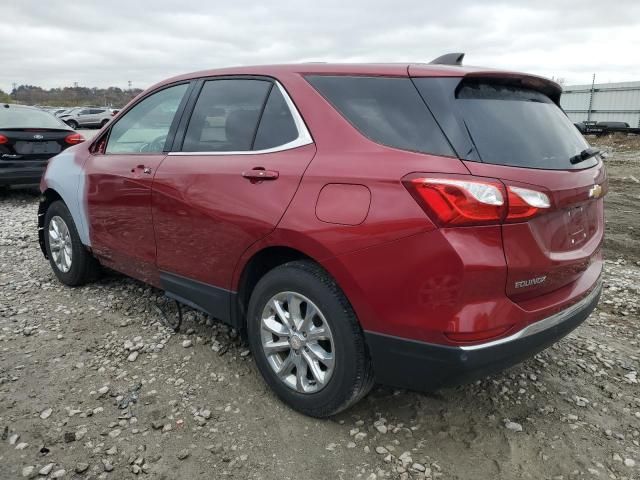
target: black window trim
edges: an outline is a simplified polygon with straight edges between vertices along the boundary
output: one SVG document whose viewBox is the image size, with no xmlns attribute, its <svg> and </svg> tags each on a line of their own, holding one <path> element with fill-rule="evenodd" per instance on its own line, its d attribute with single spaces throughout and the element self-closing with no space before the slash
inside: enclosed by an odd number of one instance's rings
<svg viewBox="0 0 640 480">
<path fill-rule="evenodd" d="M 187 107 L 184 111 L 170 150 L 167 155 L 174 156 L 218 156 L 241 155 L 256 155 L 280 152 L 315 143 L 303 118 L 288 92 L 276 78 L 266 76 L 250 75 L 221 75 L 196 79 L 196 83 L 189 99 Z M 190 119 L 194 111 L 196 102 L 200 94 L 205 82 L 217 80 L 259 80 L 271 82 L 272 86 L 265 98 L 252 140 L 252 147 L 259 127 L 261 118 L 272 88 L 277 87 L 282 95 L 294 121 L 298 134 L 296 139 L 281 145 L 267 149 L 239 151 L 192 151 L 186 152 L 182 151 L 182 147 Z"/>
</svg>

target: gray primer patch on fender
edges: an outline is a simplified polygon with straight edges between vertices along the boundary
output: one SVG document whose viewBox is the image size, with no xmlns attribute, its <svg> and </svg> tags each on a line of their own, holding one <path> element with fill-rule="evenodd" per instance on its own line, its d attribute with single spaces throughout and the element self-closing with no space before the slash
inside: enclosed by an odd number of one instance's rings
<svg viewBox="0 0 640 480">
<path fill-rule="evenodd" d="M 85 178 L 83 166 L 76 158 L 72 148 L 58 155 L 49 161 L 45 176 L 45 181 L 47 188 L 52 188 L 60 195 L 67 206 L 72 216 L 82 243 L 87 246 L 91 246 L 88 225 L 88 216 L 87 201 L 85 193 Z"/>
</svg>

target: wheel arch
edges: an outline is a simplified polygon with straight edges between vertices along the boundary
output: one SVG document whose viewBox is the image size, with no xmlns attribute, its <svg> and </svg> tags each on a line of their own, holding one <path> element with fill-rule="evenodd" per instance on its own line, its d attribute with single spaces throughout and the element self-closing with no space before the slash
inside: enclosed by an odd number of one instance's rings
<svg viewBox="0 0 640 480">
<path fill-rule="evenodd" d="M 41 194 L 38 209 L 38 239 L 41 250 L 45 258 L 48 258 L 45 245 L 44 232 L 44 224 L 46 213 L 50 205 L 56 201 L 60 200 L 60 201 L 64 202 L 62 197 L 54 188 L 48 188 Z"/>
<path fill-rule="evenodd" d="M 270 245 L 253 252 L 251 256 L 244 264 L 239 275 L 237 285 L 237 292 L 233 313 L 240 330 L 244 333 L 246 332 L 246 317 L 247 309 L 251 295 L 258 282 L 266 273 L 279 266 L 292 261 L 301 260 L 309 260 L 321 265 L 317 260 L 300 250 L 289 246 L 281 245 Z"/>
</svg>

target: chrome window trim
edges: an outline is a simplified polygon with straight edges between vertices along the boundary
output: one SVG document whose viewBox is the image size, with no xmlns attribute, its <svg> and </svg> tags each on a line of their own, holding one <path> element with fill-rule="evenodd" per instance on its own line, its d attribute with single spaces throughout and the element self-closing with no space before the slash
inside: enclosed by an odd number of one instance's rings
<svg viewBox="0 0 640 480">
<path fill-rule="evenodd" d="M 292 141 L 279 146 L 260 150 L 234 151 L 194 151 L 184 152 L 180 151 L 167 153 L 170 156 L 199 156 L 244 155 L 252 155 L 273 153 L 293 149 L 302 146 L 312 144 L 313 140 L 297 108 L 286 91 L 278 81 L 273 81 L 283 96 L 293 118 L 298 133 L 298 137 Z"/>
<path fill-rule="evenodd" d="M 480 350 L 504 344 L 536 334 L 552 328 L 564 322 L 573 315 L 587 306 L 597 296 L 601 293 L 602 287 L 602 279 L 599 277 L 595 287 L 588 295 L 578 302 L 568 308 L 548 317 L 533 323 L 510 336 L 493 341 L 476 345 L 464 346 L 458 347 L 465 351 L 469 351 Z"/>
</svg>

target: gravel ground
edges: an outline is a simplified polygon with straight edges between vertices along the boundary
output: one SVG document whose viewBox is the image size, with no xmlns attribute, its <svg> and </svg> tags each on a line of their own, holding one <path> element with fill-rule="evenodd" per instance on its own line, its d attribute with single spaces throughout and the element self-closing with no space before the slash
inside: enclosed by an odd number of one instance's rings
<svg viewBox="0 0 640 480">
<path fill-rule="evenodd" d="M 113 273 L 90 286 L 72 289 L 59 285 L 38 248 L 36 229 L 37 193 L 16 189 L 0 200 L 0 479 L 38 478 L 117 479 L 139 478 L 328 479 L 523 479 L 640 478 L 640 334 L 638 330 L 640 274 L 640 149 L 619 149 L 605 138 L 596 140 L 611 152 L 608 162 L 611 188 L 607 201 L 606 285 L 600 306 L 584 325 L 553 347 L 509 371 L 473 384 L 427 395 L 378 387 L 357 406 L 326 422 L 304 417 L 283 406 L 263 384 L 246 347 L 230 330 L 195 312 L 188 312 L 183 334 L 173 334 L 161 324 L 156 305 L 161 302 L 161 292 Z"/>
</svg>

